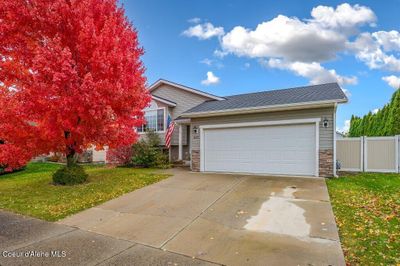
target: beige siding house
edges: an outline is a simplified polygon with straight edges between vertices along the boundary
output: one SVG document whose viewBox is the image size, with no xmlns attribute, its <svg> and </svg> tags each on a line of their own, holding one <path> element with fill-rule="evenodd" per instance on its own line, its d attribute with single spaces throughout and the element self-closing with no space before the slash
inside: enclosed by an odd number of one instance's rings
<svg viewBox="0 0 400 266">
<path fill-rule="evenodd" d="M 189 161 L 193 171 L 256 174 L 291 175 L 308 176 L 332 176 L 336 174 L 335 151 L 336 128 L 335 121 L 337 104 L 347 102 L 347 98 L 339 86 L 335 83 L 317 85 L 221 97 L 166 80 L 159 80 L 148 88 L 153 97 L 151 104 L 145 111 L 147 124 L 138 131 L 144 132 L 146 128 L 154 129 L 163 141 L 167 127 L 167 119 L 169 115 L 176 124 L 172 139 L 170 152 L 172 161 Z"/>
<path fill-rule="evenodd" d="M 225 116 L 193 118 L 191 121 L 192 127 L 199 127 L 203 125 L 215 125 L 227 123 L 240 123 L 244 121 L 249 122 L 276 121 L 290 120 L 295 121 L 300 121 L 309 118 L 322 118 L 318 121 L 319 139 L 319 152 L 318 156 L 320 157 L 319 176 L 329 176 L 333 175 L 333 152 L 334 146 L 333 141 L 334 135 L 332 131 L 332 126 L 334 123 L 334 112 L 336 112 L 335 107 L 316 108 L 274 112 L 242 114 Z M 195 155 L 200 152 L 200 132 L 193 135 L 192 151 Z M 327 120 L 329 126 L 324 128 L 323 120 Z M 247 138 L 251 138 L 253 136 L 248 134 Z M 297 132 L 292 132 L 294 136 Z"/>
<path fill-rule="evenodd" d="M 195 90 L 188 87 L 164 80 L 160 80 L 149 88 L 149 90 L 153 96 L 153 101 L 157 104 L 162 104 L 159 99 L 169 99 L 177 105 L 168 107 L 168 113 L 174 121 L 178 118 L 186 111 L 208 100 L 220 99 L 222 98 L 216 96 Z M 188 124 L 180 123 L 174 131 L 171 140 L 171 158 L 173 161 L 182 160 L 190 160 L 189 139 L 189 131 L 190 125 Z M 179 151 L 178 147 L 179 141 L 179 130 L 181 130 L 182 138 L 182 158 L 179 158 Z M 161 139 L 164 141 L 165 133 L 163 131 Z M 165 124 L 166 126 L 166 119 Z"/>
</svg>

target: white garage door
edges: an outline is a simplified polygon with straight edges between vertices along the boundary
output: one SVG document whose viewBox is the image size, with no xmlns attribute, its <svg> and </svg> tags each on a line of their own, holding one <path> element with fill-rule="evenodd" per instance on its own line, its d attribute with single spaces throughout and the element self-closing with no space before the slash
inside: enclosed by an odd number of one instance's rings
<svg viewBox="0 0 400 266">
<path fill-rule="evenodd" d="M 286 125 L 231 128 L 204 129 L 204 150 L 203 167 L 204 171 L 223 172 L 259 173 L 266 174 L 297 175 L 316 175 L 316 133 L 315 124 L 308 124 Z"/>
</svg>

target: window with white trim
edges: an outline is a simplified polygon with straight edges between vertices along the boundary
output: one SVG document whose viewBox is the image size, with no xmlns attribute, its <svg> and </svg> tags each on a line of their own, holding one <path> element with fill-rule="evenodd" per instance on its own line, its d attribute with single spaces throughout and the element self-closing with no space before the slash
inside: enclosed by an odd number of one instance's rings
<svg viewBox="0 0 400 266">
<path fill-rule="evenodd" d="M 139 132 L 144 132 L 148 130 L 152 130 L 156 132 L 163 132 L 165 129 L 165 109 L 163 108 L 156 108 L 158 109 L 150 110 L 146 110 L 145 113 L 144 117 L 146 122 L 143 126 L 137 128 L 138 133 Z"/>
</svg>

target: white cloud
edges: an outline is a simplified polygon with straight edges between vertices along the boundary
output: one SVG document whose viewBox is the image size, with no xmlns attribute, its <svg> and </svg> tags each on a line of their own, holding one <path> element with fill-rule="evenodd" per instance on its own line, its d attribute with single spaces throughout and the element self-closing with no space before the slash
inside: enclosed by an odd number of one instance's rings
<svg viewBox="0 0 400 266">
<path fill-rule="evenodd" d="M 362 25 L 374 23 L 376 18 L 372 10 L 367 7 L 357 5 L 341 4 L 335 9 L 325 6 L 319 6 L 313 9 L 311 13 L 312 19 L 305 20 L 301 20 L 295 17 L 291 18 L 283 15 L 278 16 L 269 21 L 262 22 L 253 30 L 245 28 L 241 26 L 236 26 L 222 38 L 221 46 L 224 51 L 240 56 L 245 56 L 254 58 L 267 57 L 281 58 L 287 61 L 316 62 L 320 62 L 336 58 L 336 53 L 345 50 L 348 37 L 355 34 Z"/>
<path fill-rule="evenodd" d="M 311 84 L 317 84 L 333 82 L 338 82 L 341 86 L 348 85 L 353 85 L 357 84 L 357 77 L 352 76 L 350 77 L 338 75 L 334 69 L 326 69 L 320 64 L 316 62 L 309 63 L 299 62 L 286 62 L 280 59 L 270 59 L 267 61 L 263 61 L 262 64 L 268 67 L 291 71 L 295 73 L 296 75 L 307 78 L 309 79 Z"/>
<path fill-rule="evenodd" d="M 335 58 L 337 52 L 344 49 L 346 40 L 345 36 L 339 33 L 329 29 L 323 29 L 312 23 L 305 23 L 296 18 L 291 18 L 281 15 L 269 21 L 261 23 L 253 30 L 247 29 L 241 26 L 235 27 L 222 38 L 221 44 L 223 51 L 231 53 L 240 56 L 255 58 L 271 57 L 282 58 L 289 61 L 297 61 L 308 62 L 329 60 Z"/>
<path fill-rule="evenodd" d="M 373 115 L 374 114 L 379 113 L 377 112 L 381 109 L 378 108 L 376 108 L 372 110 Z"/>
<path fill-rule="evenodd" d="M 209 71 L 207 73 L 207 79 L 201 81 L 202 84 L 207 86 L 210 85 L 214 85 L 219 83 L 220 82 L 220 78 L 214 75 L 213 72 Z"/>
<path fill-rule="evenodd" d="M 386 53 L 394 49 L 400 49 L 400 47 L 397 47 L 396 40 L 389 38 L 387 32 L 379 31 L 381 32 L 370 33 L 366 32 L 359 35 L 355 41 L 348 44 L 349 49 L 355 52 L 357 58 L 363 62 L 371 69 L 383 69 L 391 71 L 400 72 L 400 59 L 392 54 Z M 389 33 L 390 36 L 393 33 Z"/>
<path fill-rule="evenodd" d="M 198 24 L 201 22 L 201 19 L 197 17 L 195 17 L 188 20 L 189 23 Z"/>
<path fill-rule="evenodd" d="M 372 34 L 377 41 L 383 48 L 386 51 L 400 51 L 400 32 L 393 30 L 388 32 L 386 31 L 381 31 L 375 32 Z"/>
<path fill-rule="evenodd" d="M 383 78 L 381 79 L 388 83 L 387 84 L 395 89 L 399 89 L 400 87 L 400 77 L 399 77 L 392 75 L 390 76 L 381 77 Z"/>
<path fill-rule="evenodd" d="M 212 65 L 213 61 L 213 60 L 206 58 L 202 60 L 201 59 L 200 63 L 210 66 Z"/>
<path fill-rule="evenodd" d="M 248 62 L 247 61 L 244 65 L 245 70 L 246 69 L 250 68 L 251 64 Z"/>
<path fill-rule="evenodd" d="M 358 27 L 367 24 L 373 26 L 375 25 L 376 17 L 373 11 L 369 8 L 364 6 L 356 5 L 352 6 L 347 3 L 339 5 L 335 9 L 331 7 L 325 6 L 319 6 L 312 9 L 311 16 L 314 18 L 308 21 L 313 22 L 325 28 L 329 28 L 342 31 L 348 34 L 353 34 L 358 31 Z"/>
<path fill-rule="evenodd" d="M 270 20 L 260 23 L 253 30 L 238 25 L 221 37 L 220 42 L 221 48 L 214 51 L 214 55 L 221 58 L 228 54 L 232 54 L 241 57 L 255 58 L 268 67 L 291 71 L 297 75 L 309 79 L 312 84 L 328 82 L 338 82 L 341 86 L 357 84 L 356 76 L 344 76 L 337 73 L 335 69 L 326 69 L 322 63 L 336 58 L 337 54 L 349 50 L 349 39 L 357 34 L 360 28 L 365 25 L 374 25 L 376 21 L 376 16 L 370 8 L 358 5 L 350 5 L 345 3 L 336 7 L 320 6 L 314 8 L 311 12 L 311 19 L 302 19 L 280 15 Z"/>
<path fill-rule="evenodd" d="M 212 66 L 217 68 L 220 69 L 224 67 L 224 65 L 218 60 L 214 60 L 207 58 L 204 59 L 199 62 L 208 66 Z"/>
<path fill-rule="evenodd" d="M 184 35 L 188 37 L 196 37 L 201 40 L 205 40 L 216 36 L 221 36 L 225 33 L 223 27 L 215 27 L 210 23 L 203 23 L 205 24 L 200 24 L 190 27 L 182 33 Z"/>
<path fill-rule="evenodd" d="M 335 7 L 325 6 L 318 6 L 312 9 L 310 17 L 301 19 L 279 15 L 270 20 L 262 22 L 254 28 L 248 28 L 238 25 L 226 33 L 222 27 L 215 27 L 210 23 L 199 24 L 189 28 L 183 34 L 190 37 L 196 37 L 202 40 L 215 36 L 219 36 L 220 46 L 214 52 L 215 57 L 222 58 L 229 54 L 241 57 L 255 58 L 267 67 L 290 71 L 299 76 L 309 79 L 312 84 L 337 81 L 342 87 L 346 85 L 353 85 L 357 83 L 357 77 L 340 75 L 335 69 L 326 68 L 322 65 L 329 60 L 334 60 L 341 53 L 350 53 L 367 65 L 371 69 L 380 69 L 395 72 L 400 72 L 400 32 L 396 30 L 359 33 L 363 26 L 375 27 L 377 19 L 375 14 L 369 7 L 344 3 Z M 391 86 L 397 88 L 399 84 L 398 75 L 382 78 Z M 348 91 L 343 89 L 348 95 Z"/>
<path fill-rule="evenodd" d="M 228 52 L 220 50 L 216 49 L 218 50 L 215 50 L 213 54 L 215 55 L 213 56 L 215 56 L 222 59 L 224 57 L 228 54 Z"/>
<path fill-rule="evenodd" d="M 342 133 L 347 133 L 349 131 L 350 127 L 350 120 L 345 120 L 344 123 L 343 127 L 339 128 L 341 127 L 339 127 L 335 130 Z"/>
</svg>

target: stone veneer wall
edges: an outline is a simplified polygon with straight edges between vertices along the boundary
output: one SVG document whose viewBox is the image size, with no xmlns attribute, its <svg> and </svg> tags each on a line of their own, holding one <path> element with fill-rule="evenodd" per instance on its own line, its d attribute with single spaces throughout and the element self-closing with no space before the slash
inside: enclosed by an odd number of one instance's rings
<svg viewBox="0 0 400 266">
<path fill-rule="evenodd" d="M 329 149 L 325 150 L 320 150 L 319 153 L 319 176 L 322 177 L 333 177 L 333 151 L 332 149 Z"/>
<path fill-rule="evenodd" d="M 200 151 L 198 150 L 192 150 L 192 155 L 191 153 L 192 158 L 191 165 L 191 170 L 197 172 L 201 171 L 200 170 Z"/>
</svg>

